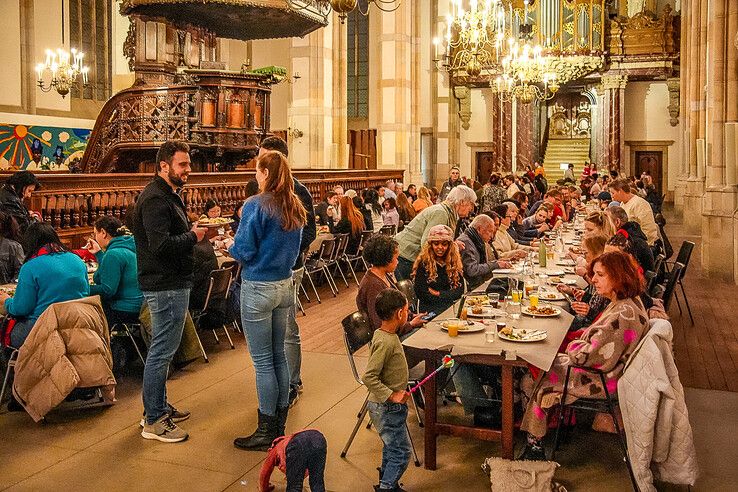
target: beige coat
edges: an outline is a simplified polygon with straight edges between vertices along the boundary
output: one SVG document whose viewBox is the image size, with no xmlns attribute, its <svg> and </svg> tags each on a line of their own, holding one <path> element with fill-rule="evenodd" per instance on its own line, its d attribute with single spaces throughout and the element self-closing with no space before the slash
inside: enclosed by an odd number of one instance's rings
<svg viewBox="0 0 738 492">
<path fill-rule="evenodd" d="M 650 321 L 651 328 L 630 358 L 618 383 L 619 401 L 628 442 L 628 452 L 639 488 L 643 492 L 654 490 L 653 479 L 676 484 L 694 484 L 698 474 L 698 469 L 691 427 L 685 402 L 683 389 L 672 354 L 672 328 L 669 322 L 659 319 Z"/>
<path fill-rule="evenodd" d="M 107 322 L 98 295 L 77 300 L 52 304 L 39 317 L 24 344 L 20 348 L 16 365 L 13 392 L 16 398 L 35 421 L 39 421 L 51 410 L 61 403 L 75 388 L 102 387 L 103 397 L 110 402 L 114 401 L 116 383 L 112 370 L 113 366 Z"/>
</svg>

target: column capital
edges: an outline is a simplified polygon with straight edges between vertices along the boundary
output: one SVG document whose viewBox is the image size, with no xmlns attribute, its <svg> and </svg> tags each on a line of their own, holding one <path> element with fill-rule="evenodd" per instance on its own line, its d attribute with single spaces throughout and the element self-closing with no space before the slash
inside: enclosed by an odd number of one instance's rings
<svg viewBox="0 0 738 492">
<path fill-rule="evenodd" d="M 670 125 L 673 127 L 677 126 L 679 122 L 680 106 L 680 77 L 673 77 L 666 79 L 669 96 L 669 100 L 668 109 L 670 117 Z"/>
<path fill-rule="evenodd" d="M 470 127 L 471 109 L 471 104 L 470 89 L 465 86 L 454 86 L 454 94 L 459 102 L 459 109 L 458 113 L 462 123 L 462 128 L 467 131 Z"/>
<path fill-rule="evenodd" d="M 601 85 L 603 90 L 607 90 L 624 89 L 627 84 L 628 78 L 628 74 L 606 74 L 602 75 L 601 80 Z"/>
</svg>

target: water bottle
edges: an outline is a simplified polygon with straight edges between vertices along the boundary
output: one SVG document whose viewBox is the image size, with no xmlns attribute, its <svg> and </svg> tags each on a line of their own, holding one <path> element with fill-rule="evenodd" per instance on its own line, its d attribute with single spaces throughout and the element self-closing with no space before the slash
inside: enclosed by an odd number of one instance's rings
<svg viewBox="0 0 738 492">
<path fill-rule="evenodd" d="M 539 266 L 542 268 L 546 268 L 547 256 L 546 246 L 542 236 L 539 241 Z"/>
</svg>

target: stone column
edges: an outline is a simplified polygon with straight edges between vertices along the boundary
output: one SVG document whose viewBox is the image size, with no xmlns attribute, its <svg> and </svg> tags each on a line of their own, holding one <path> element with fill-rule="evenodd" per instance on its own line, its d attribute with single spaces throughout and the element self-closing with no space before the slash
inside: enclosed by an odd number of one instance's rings
<svg viewBox="0 0 738 492">
<path fill-rule="evenodd" d="M 434 107 L 434 123 L 433 127 L 435 146 L 435 171 L 432 175 L 434 179 L 430 184 L 438 187 L 448 176 L 450 167 L 458 163 L 456 159 L 452 158 L 453 151 L 458 145 L 454 141 L 456 137 L 452 122 L 458 118 L 454 110 L 454 104 L 455 98 L 452 93 L 448 74 L 433 67 L 432 72 L 432 103 Z M 433 26 L 431 36 L 442 36 L 445 32 L 445 23 L 446 15 L 449 11 L 450 2 L 443 0 L 432 0 Z"/>
<path fill-rule="evenodd" d="M 301 130 L 304 136 L 291 140 L 290 158 L 291 164 L 298 168 L 338 168 L 346 166 L 346 89 L 346 62 L 339 63 L 335 60 L 345 59 L 345 47 L 346 27 L 340 23 L 337 15 L 333 14 L 327 27 L 316 31 L 303 38 L 291 38 L 291 61 L 290 74 L 301 73 L 301 79 L 296 83 L 291 85 L 292 94 L 288 117 L 291 128 Z"/>
<path fill-rule="evenodd" d="M 604 158 L 603 166 L 610 170 L 614 170 L 621 171 L 622 158 L 624 151 L 624 146 L 621 133 L 623 128 L 624 106 L 624 90 L 627 83 L 627 75 L 616 74 L 602 76 L 602 86 L 604 93 L 603 127 L 604 131 L 604 138 L 603 142 Z"/>
<path fill-rule="evenodd" d="M 537 138 L 535 132 L 535 123 L 538 118 L 538 113 L 539 103 L 535 101 L 528 104 L 517 104 L 516 111 L 516 132 L 515 163 L 518 172 L 524 171 L 527 164 L 532 166 L 537 150 Z"/>
<path fill-rule="evenodd" d="M 691 78 L 690 70 L 691 66 L 691 59 L 689 55 L 691 47 L 691 38 L 687 31 L 683 30 L 680 40 L 680 82 L 679 87 L 680 95 L 679 108 L 684 130 L 684 133 L 681 144 L 682 150 L 682 159 L 679 165 L 679 171 L 674 191 L 674 208 L 677 215 L 682 215 L 684 210 L 684 202 L 689 174 L 689 134 L 690 134 L 688 113 L 689 111 L 689 82 Z M 691 25 L 691 19 L 693 15 L 689 7 L 681 12 L 681 26 L 688 29 Z"/>
<path fill-rule="evenodd" d="M 513 168 L 512 153 L 513 126 L 512 122 L 513 106 L 512 102 L 502 102 L 500 98 L 495 96 L 492 108 L 492 122 L 493 134 L 489 137 L 493 144 L 493 148 L 495 153 L 496 169 L 504 174 L 511 172 Z"/>
<path fill-rule="evenodd" d="M 379 90 L 379 105 L 376 115 L 378 168 L 400 168 L 410 171 L 414 166 L 416 175 L 419 175 L 419 160 L 420 130 L 417 112 L 413 110 L 413 98 L 417 96 L 417 91 L 413 90 L 416 85 L 414 74 L 419 63 L 417 35 L 418 25 L 414 22 L 417 6 L 414 2 L 403 2 L 395 12 L 379 12 L 370 18 L 370 22 L 379 22 L 378 42 L 378 60 L 371 65 L 371 69 L 377 71 Z M 411 178 L 411 173 L 406 178 Z"/>
</svg>

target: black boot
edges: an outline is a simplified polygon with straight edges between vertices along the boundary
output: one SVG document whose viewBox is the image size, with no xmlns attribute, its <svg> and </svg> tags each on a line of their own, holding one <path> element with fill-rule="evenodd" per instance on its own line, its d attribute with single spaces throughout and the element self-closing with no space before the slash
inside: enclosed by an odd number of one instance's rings
<svg viewBox="0 0 738 492">
<path fill-rule="evenodd" d="M 285 407 L 283 408 L 277 408 L 277 414 L 278 424 L 274 438 L 280 437 L 285 435 L 285 430 L 286 422 L 288 415 L 289 407 Z"/>
<path fill-rule="evenodd" d="M 273 416 L 262 414 L 259 410 L 258 415 L 258 425 L 256 431 L 251 435 L 247 437 L 239 437 L 234 440 L 234 446 L 241 449 L 250 450 L 267 451 L 273 441 L 276 437 L 278 426 L 278 415 Z"/>
</svg>

